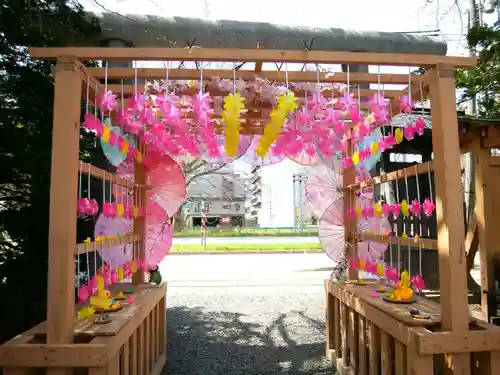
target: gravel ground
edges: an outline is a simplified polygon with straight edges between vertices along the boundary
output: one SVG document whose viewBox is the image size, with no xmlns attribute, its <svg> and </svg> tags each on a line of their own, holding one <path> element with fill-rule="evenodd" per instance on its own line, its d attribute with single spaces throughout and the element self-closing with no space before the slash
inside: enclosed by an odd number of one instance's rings
<svg viewBox="0 0 500 375">
<path fill-rule="evenodd" d="M 165 374 L 174 375 L 237 375 L 241 374 L 250 375 L 300 374 L 309 375 L 335 374 L 325 357 L 324 314 L 323 289 L 320 281 L 316 284 L 304 287 L 279 285 L 267 286 L 221 286 L 201 285 L 197 287 L 172 285 L 169 289 L 167 321 L 168 321 L 168 360 Z"/>
</svg>

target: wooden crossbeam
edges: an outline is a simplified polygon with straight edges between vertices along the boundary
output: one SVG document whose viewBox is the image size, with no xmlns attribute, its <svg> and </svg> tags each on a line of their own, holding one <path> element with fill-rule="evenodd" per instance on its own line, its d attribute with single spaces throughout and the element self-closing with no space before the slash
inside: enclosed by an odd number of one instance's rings
<svg viewBox="0 0 500 375">
<path fill-rule="evenodd" d="M 52 60 L 65 56 L 71 56 L 83 60 L 132 61 L 203 61 L 236 62 L 273 62 L 335 64 L 381 65 L 394 66 L 406 66 L 433 67 L 439 64 L 447 64 L 459 68 L 466 68 L 475 67 L 478 58 L 472 57 L 462 57 L 410 54 L 380 53 L 325 51 L 310 51 L 258 49 L 196 48 L 141 48 L 77 47 L 48 47 L 46 48 L 30 48 L 29 53 L 34 59 L 47 60 Z"/>
<path fill-rule="evenodd" d="M 319 73 L 308 71 L 288 71 L 288 82 L 317 82 L 319 77 L 319 83 L 338 83 L 363 84 L 398 84 L 407 85 L 409 80 L 407 74 L 390 74 L 360 73 L 324 72 Z M 137 79 L 165 79 L 167 72 L 165 68 L 123 68 L 118 67 L 107 69 L 107 75 L 108 79 L 133 79 L 137 73 Z M 284 82 L 286 78 L 285 72 L 276 70 L 271 71 L 267 70 L 263 71 L 239 70 L 234 72 L 235 78 L 250 81 L 258 77 L 271 81 Z M 169 69 L 168 74 L 169 80 L 200 80 L 200 70 L 196 69 Z M 203 74 L 204 78 L 209 79 L 218 77 L 224 79 L 233 79 L 233 70 L 231 69 L 204 69 Z M 106 77 L 106 68 L 86 68 L 91 76 L 101 79 Z M 424 76 L 412 75 L 411 80 L 415 85 L 419 86 L 419 83 L 424 80 Z"/>
</svg>

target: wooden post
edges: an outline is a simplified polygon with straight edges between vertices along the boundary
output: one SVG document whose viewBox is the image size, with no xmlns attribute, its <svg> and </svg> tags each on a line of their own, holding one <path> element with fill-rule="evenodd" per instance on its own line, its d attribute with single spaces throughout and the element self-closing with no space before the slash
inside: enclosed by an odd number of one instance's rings
<svg viewBox="0 0 500 375">
<path fill-rule="evenodd" d="M 343 177 L 344 197 L 344 232 L 345 244 L 349 246 L 348 259 L 355 258 L 358 256 L 357 245 L 357 239 L 353 237 L 353 232 L 357 232 L 357 218 L 350 218 L 347 213 L 350 208 L 354 208 L 356 205 L 356 193 L 353 191 L 346 190 L 345 187 L 356 182 L 356 174 L 355 167 L 351 165 L 351 167 L 344 169 Z M 348 280 L 358 280 L 358 271 L 351 266 L 351 261 L 348 264 Z M 351 141 L 348 141 L 347 151 L 346 154 L 352 156 L 354 147 Z"/>
<path fill-rule="evenodd" d="M 437 238 L 439 257 L 440 291 L 442 329 L 446 331 L 467 331 L 469 326 L 465 244 L 464 221 L 464 214 L 462 202 L 459 137 L 457 132 L 458 124 L 456 108 L 455 78 L 454 67 L 450 65 L 440 64 L 431 70 L 430 92 L 432 111 L 432 137 L 434 156 L 434 170 L 436 198 Z M 470 353 L 448 355 L 447 360 L 447 374 L 451 371 L 455 374 L 466 375 L 470 374 Z"/>
<path fill-rule="evenodd" d="M 55 88 L 53 122 L 51 175 L 48 274 L 47 315 L 47 343 L 69 343 L 73 341 L 73 328 L 75 316 L 75 278 L 76 274 L 74 250 L 76 245 L 78 180 L 79 162 L 79 138 L 82 85 L 82 75 L 78 61 L 73 58 L 59 58 L 55 70 Z"/>
<path fill-rule="evenodd" d="M 134 254 L 137 260 L 138 259 L 146 261 L 146 244 L 147 238 L 146 217 L 138 217 L 134 219 L 133 226 L 134 234 L 141 236 L 139 242 L 134 243 Z M 147 200 L 148 196 L 146 187 L 147 177 L 146 171 L 142 163 L 135 163 L 134 178 L 136 184 L 141 185 L 135 189 L 137 196 L 136 198 L 141 206 L 145 208 L 147 204 Z M 135 273 L 132 278 L 133 284 L 137 285 L 145 282 L 145 274 L 142 270 Z M 139 142 L 138 150 L 144 151 L 144 146 L 143 148 Z"/>
<path fill-rule="evenodd" d="M 490 150 L 481 147 L 480 142 L 477 142 L 474 152 L 476 166 L 475 171 L 475 189 L 476 195 L 475 216 L 477 224 L 479 247 L 480 264 L 481 286 L 481 308 L 484 318 L 488 321 L 493 311 L 492 306 L 488 306 L 488 294 L 482 293 L 485 292 L 495 293 L 494 276 L 495 240 L 495 222 L 493 210 L 493 199 L 491 179 L 490 160 Z M 496 296 L 492 296 L 493 300 L 495 300 Z"/>
</svg>

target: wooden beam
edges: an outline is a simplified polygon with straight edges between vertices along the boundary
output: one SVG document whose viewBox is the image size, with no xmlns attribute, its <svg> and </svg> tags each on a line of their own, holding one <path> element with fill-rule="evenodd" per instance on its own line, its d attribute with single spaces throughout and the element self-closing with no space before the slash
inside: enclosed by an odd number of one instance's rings
<svg viewBox="0 0 500 375">
<path fill-rule="evenodd" d="M 477 141 L 477 146 L 474 151 L 475 169 L 475 216 L 477 223 L 479 246 L 480 265 L 481 289 L 481 309 L 485 317 L 489 317 L 496 314 L 496 305 L 493 312 L 488 305 L 488 295 L 483 292 L 495 292 L 495 279 L 494 271 L 495 259 L 498 255 L 497 251 L 498 245 L 495 240 L 496 224 L 494 212 L 494 192 L 495 188 L 492 178 L 492 171 L 490 165 L 491 158 L 489 149 L 482 148 Z"/>
<path fill-rule="evenodd" d="M 363 181 L 348 185 L 345 189 L 353 191 L 359 190 L 363 188 L 383 183 L 397 180 L 414 176 L 425 173 L 430 173 L 433 169 L 432 160 L 424 163 L 418 164 L 391 172 L 382 174 L 378 176 L 374 177 L 370 177 Z"/>
<path fill-rule="evenodd" d="M 437 242 L 439 255 L 440 295 L 441 314 L 442 320 L 441 327 L 443 331 L 463 332 L 469 330 L 468 301 L 465 244 L 463 200 L 461 188 L 460 153 L 458 132 L 448 129 L 458 129 L 458 124 L 456 106 L 456 95 L 454 66 L 448 65 L 438 65 L 431 73 L 430 90 L 432 109 L 432 139 L 434 154 L 434 174 L 436 194 Z M 470 354 L 465 354 L 447 355 L 445 367 L 450 371 L 464 375 L 470 374 Z"/>
<path fill-rule="evenodd" d="M 363 84 L 395 84 L 408 85 L 408 74 L 380 74 L 380 79 L 377 73 L 365 73 L 319 72 L 319 83 L 340 83 Z M 272 81 L 285 82 L 285 72 L 276 70 L 270 71 L 261 71 L 239 70 L 235 72 L 236 78 L 250 81 L 258 77 Z M 199 80 L 200 76 L 200 70 L 196 69 L 168 69 L 169 80 Z M 137 68 L 137 79 L 165 79 L 166 73 L 166 68 Z M 288 71 L 288 82 L 317 82 L 318 76 L 316 72 Z M 120 68 L 108 68 L 107 79 L 134 79 L 136 70 L 133 68 Z M 233 73 L 232 69 L 203 69 L 203 76 L 207 79 L 217 78 L 228 79 L 233 79 Z M 100 79 L 104 79 L 106 75 L 105 68 L 87 68 L 88 72 L 94 77 Z M 418 86 L 425 77 L 424 76 L 412 76 L 412 82 Z"/>
<path fill-rule="evenodd" d="M 55 70 L 55 87 L 52 144 L 49 238 L 47 313 L 47 344 L 64 344 L 73 342 L 74 309 L 75 293 L 74 283 L 75 277 L 75 265 L 74 252 L 70 250 L 75 248 L 76 230 L 79 158 L 80 117 L 82 86 L 82 74 L 78 62 L 73 58 L 61 57 L 58 61 Z"/>
<path fill-rule="evenodd" d="M 115 93 L 123 93 L 127 97 L 135 94 L 135 85 L 130 85 L 110 84 L 107 89 Z M 215 89 L 208 87 L 203 92 L 209 92 L 211 96 L 225 96 L 232 92 L 231 91 L 227 91 Z M 402 95 L 402 90 L 385 90 L 384 94 L 386 98 L 398 98 Z M 195 95 L 199 90 L 196 88 L 192 88 L 187 87 L 177 91 L 179 95 Z M 333 90 L 333 96 L 338 97 L 342 95 L 341 90 L 337 89 L 332 90 L 324 89 L 321 92 L 325 97 L 330 98 Z M 380 92 L 381 91 L 370 89 L 360 89 L 360 97 L 370 97 Z M 304 97 L 306 93 L 304 89 L 296 89 L 292 87 L 290 89 L 299 97 Z M 354 93 L 357 97 L 358 92 L 354 89 Z M 307 94 L 311 94 L 313 91 L 309 90 Z M 138 92 L 142 92 L 141 91 L 138 87 Z"/>
<path fill-rule="evenodd" d="M 146 260 L 146 242 L 148 237 L 147 234 L 147 224 L 146 217 L 140 216 L 133 219 L 133 230 L 134 234 L 139 236 L 140 240 L 134 243 L 134 259 Z M 143 186 L 147 186 L 147 173 L 143 164 L 136 162 L 134 170 L 134 181 L 136 185 Z M 139 205 L 146 205 L 148 197 L 146 188 L 140 187 L 134 190 L 135 197 L 134 201 L 138 202 Z M 145 282 L 145 273 L 143 270 L 139 270 L 132 276 L 133 284 L 137 285 Z M 139 142 L 138 144 L 138 148 L 144 155 L 144 145 Z"/>
<path fill-rule="evenodd" d="M 355 207 L 356 203 L 356 194 L 353 192 L 345 189 L 356 182 L 356 170 L 354 166 L 352 166 L 345 169 L 343 173 L 343 184 L 344 192 L 343 197 L 344 213 L 344 242 L 346 246 L 349 246 L 348 251 L 348 255 L 349 259 L 354 259 L 358 257 L 358 240 L 353 236 L 357 229 L 357 219 L 352 219 L 348 217 L 348 208 Z M 349 261 L 348 272 L 348 277 L 350 280 L 354 280 L 358 279 L 358 270 L 354 268 Z M 349 139 L 348 143 L 346 155 L 352 155 L 354 148 L 353 142 Z"/>
<path fill-rule="evenodd" d="M 4 370 L 8 368 L 71 368 L 99 366 L 104 366 L 108 361 L 107 349 L 106 345 L 100 344 L 22 344 L 20 345 L 4 345 L 0 347 L 0 362 Z"/>
<path fill-rule="evenodd" d="M 34 59 L 53 60 L 62 56 L 72 56 L 82 60 L 133 61 L 211 61 L 234 62 L 273 62 L 333 64 L 384 65 L 393 66 L 408 66 L 431 67 L 441 64 L 448 64 L 458 68 L 475 67 L 478 58 L 470 57 L 459 57 L 413 54 L 378 53 L 356 52 L 288 50 L 255 49 L 238 49 L 216 48 L 211 49 L 197 48 L 135 48 L 83 47 L 49 47 L 47 48 L 30 48 L 29 53 Z"/>
</svg>

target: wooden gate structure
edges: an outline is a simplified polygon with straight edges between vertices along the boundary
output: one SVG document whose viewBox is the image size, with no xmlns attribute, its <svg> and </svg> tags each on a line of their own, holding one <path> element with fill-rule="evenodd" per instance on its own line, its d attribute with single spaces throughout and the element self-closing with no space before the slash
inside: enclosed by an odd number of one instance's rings
<svg viewBox="0 0 500 375">
<path fill-rule="evenodd" d="M 421 55 L 251 49 L 154 48 L 33 48 L 29 50 L 33 58 L 58 61 L 55 70 L 55 93 L 52 160 L 48 290 L 46 333 L 40 335 L 36 328 L 21 335 L 0 348 L 0 363 L 6 374 L 50 373 L 135 374 L 156 374 L 165 357 L 165 289 L 146 289 L 143 298 L 139 297 L 133 319 L 122 319 L 122 325 L 112 336 L 100 337 L 89 336 L 85 342 L 75 330 L 74 253 L 78 166 L 78 144 L 82 88 L 89 87 L 93 95 L 103 87 L 100 81 L 106 74 L 109 79 L 157 79 L 165 77 L 165 69 L 99 68 L 87 68 L 80 62 L 90 60 L 117 61 L 189 61 L 255 62 L 255 71 L 204 69 L 204 77 L 238 78 L 251 81 L 257 76 L 279 82 L 317 82 L 363 84 L 391 83 L 408 84 L 408 75 L 395 74 L 290 72 L 276 71 L 263 71 L 263 63 L 286 63 L 346 64 L 425 67 L 430 69 L 424 76 L 412 76 L 413 87 L 384 93 L 393 101 L 391 108 L 398 113 L 399 96 L 410 94 L 418 98 L 422 89 L 430 93 L 432 109 L 434 159 L 431 165 L 407 169 L 408 175 L 422 172 L 423 168 L 432 167 L 435 173 L 438 241 L 426 241 L 425 245 L 438 249 L 440 264 L 441 301 L 437 327 L 412 326 L 403 315 L 368 300 L 363 289 L 350 288 L 328 283 L 328 347 L 334 349 L 342 373 L 367 374 L 389 373 L 418 375 L 435 374 L 434 355 L 446 354 L 447 364 L 457 375 L 473 374 L 479 362 L 483 374 L 493 375 L 499 368 L 500 332 L 497 327 L 479 323 L 470 326 L 467 302 L 463 215 L 462 198 L 460 185 L 460 154 L 454 76 L 455 69 L 474 67 L 475 58 Z M 348 192 L 364 186 L 402 177 L 402 170 L 356 184 L 353 167 L 344 173 L 346 207 L 351 205 Z M 243 119 L 241 133 L 262 134 L 264 123 L 258 103 L 252 103 Z M 145 250 L 145 222 L 137 221 L 133 236 L 118 241 L 136 241 L 139 255 Z M 200 69 L 170 69 L 170 79 L 196 80 L 200 78 Z M 346 224 L 346 240 L 351 243 L 354 256 L 357 241 L 370 235 L 356 232 L 356 222 Z M 146 179 L 143 171 L 138 167 L 134 183 L 139 194 L 144 194 Z M 133 93 L 133 86 L 108 87 L 115 92 Z M 378 90 L 360 90 L 361 96 L 372 96 Z M 371 235 L 372 240 L 388 242 L 388 237 Z M 482 360 L 471 365 L 471 352 Z M 391 241 L 409 241 L 393 237 Z M 354 272 L 350 269 L 350 278 L 356 278 Z M 225 94 L 212 92 L 212 96 L 221 96 Z"/>
</svg>

